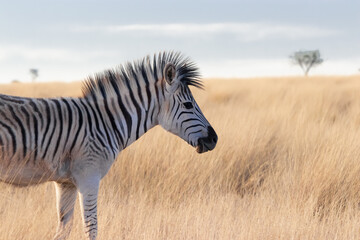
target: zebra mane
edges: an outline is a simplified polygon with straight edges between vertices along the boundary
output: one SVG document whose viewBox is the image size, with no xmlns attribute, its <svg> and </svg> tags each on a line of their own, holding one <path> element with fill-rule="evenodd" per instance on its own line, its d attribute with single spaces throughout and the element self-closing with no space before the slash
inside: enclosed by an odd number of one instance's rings
<svg viewBox="0 0 360 240">
<path fill-rule="evenodd" d="M 95 76 L 90 76 L 84 81 L 82 91 L 85 98 L 92 96 L 96 98 L 100 95 L 104 97 L 112 93 L 119 94 L 124 87 L 130 89 L 135 84 L 139 87 L 138 76 L 142 76 L 142 78 L 147 79 L 149 78 L 148 71 L 156 81 L 157 81 L 163 78 L 163 71 L 167 63 L 172 63 L 177 71 L 179 80 L 184 84 L 188 86 L 192 86 L 203 89 L 203 84 L 200 79 L 200 75 L 196 66 L 189 58 L 185 58 L 179 52 L 162 52 L 164 53 L 154 54 L 152 59 L 148 56 L 147 56 L 141 60 L 135 61 L 132 63 L 129 62 L 124 65 L 120 65 L 114 69 L 106 70 L 104 72 L 93 75 Z"/>
</svg>

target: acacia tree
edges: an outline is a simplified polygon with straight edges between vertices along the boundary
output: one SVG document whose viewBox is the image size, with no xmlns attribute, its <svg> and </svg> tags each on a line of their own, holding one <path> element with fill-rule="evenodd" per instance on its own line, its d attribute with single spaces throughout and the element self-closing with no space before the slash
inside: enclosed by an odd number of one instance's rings
<svg viewBox="0 0 360 240">
<path fill-rule="evenodd" d="M 308 74 L 311 68 L 321 64 L 323 61 L 323 59 L 321 59 L 319 50 L 315 50 L 311 51 L 300 51 L 296 52 L 291 56 L 290 57 L 293 63 L 298 65 L 303 69 L 305 77 L 306 76 L 308 76 Z"/>
<path fill-rule="evenodd" d="M 30 69 L 29 72 L 31 76 L 32 80 L 32 82 L 36 82 L 35 81 L 37 78 L 39 74 L 38 71 L 38 69 Z"/>
</svg>

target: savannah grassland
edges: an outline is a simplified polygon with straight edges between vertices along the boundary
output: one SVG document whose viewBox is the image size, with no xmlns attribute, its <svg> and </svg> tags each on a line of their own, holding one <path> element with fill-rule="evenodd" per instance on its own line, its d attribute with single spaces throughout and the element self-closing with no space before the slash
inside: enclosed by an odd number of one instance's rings
<svg viewBox="0 0 360 240">
<path fill-rule="evenodd" d="M 360 239 L 360 76 L 345 77 L 275 78 L 230 80 L 205 79 L 206 91 L 194 90 L 194 94 L 205 115 L 218 133 L 219 141 L 214 151 L 200 155 L 182 140 L 157 127 L 153 129 L 127 149 L 122 152 L 107 176 L 101 182 L 99 198 L 99 239 L 257 239 L 261 240 L 280 239 Z M 55 192 L 52 183 L 28 188 L 16 188 L 0 183 L 0 239 L 50 239 L 54 235 L 57 224 L 55 202 Z M 45 97 L 54 96 L 80 96 L 80 83 L 63 84 L 53 83 L 49 84 L 22 84 L 0 85 L 0 92 L 17 95 Z M 71 239 L 83 239 L 83 232 L 79 208 L 77 203 Z"/>
</svg>

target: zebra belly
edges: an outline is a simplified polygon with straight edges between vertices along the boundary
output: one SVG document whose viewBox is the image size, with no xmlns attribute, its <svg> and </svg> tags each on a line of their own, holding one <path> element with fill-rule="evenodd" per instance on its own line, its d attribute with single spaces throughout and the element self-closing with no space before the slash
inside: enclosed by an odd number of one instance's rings
<svg viewBox="0 0 360 240">
<path fill-rule="evenodd" d="M 34 185 L 42 183 L 49 181 L 59 181 L 63 182 L 65 181 L 69 181 L 68 167 L 64 163 L 61 168 L 55 168 L 50 166 L 43 160 L 38 162 L 34 164 L 27 162 L 19 163 L 13 159 L 10 161 L 6 161 L 5 162 L 3 158 L 0 164 L 0 181 L 18 186 L 25 186 Z"/>
<path fill-rule="evenodd" d="M 10 184 L 18 186 L 26 186 L 39 184 L 48 181 L 51 177 L 50 175 L 43 172 L 41 172 L 37 170 L 26 168 L 25 168 L 17 170 L 13 169 L 9 171 L 8 169 L 1 169 L 0 174 L 0 181 Z"/>
</svg>

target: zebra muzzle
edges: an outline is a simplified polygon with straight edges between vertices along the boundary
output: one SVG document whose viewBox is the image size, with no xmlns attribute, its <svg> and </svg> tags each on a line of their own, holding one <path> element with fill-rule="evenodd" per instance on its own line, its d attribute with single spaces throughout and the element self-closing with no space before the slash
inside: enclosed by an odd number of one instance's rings
<svg viewBox="0 0 360 240">
<path fill-rule="evenodd" d="M 218 138 L 216 133 L 212 127 L 210 125 L 208 128 L 208 135 L 207 137 L 199 138 L 196 150 L 198 153 L 202 153 L 213 150 L 215 148 Z"/>
</svg>

